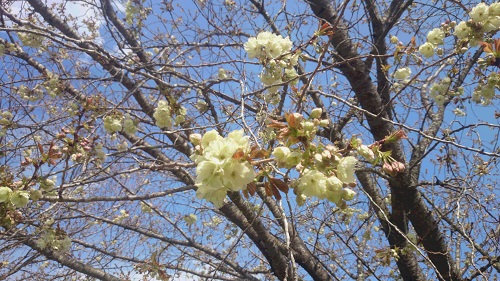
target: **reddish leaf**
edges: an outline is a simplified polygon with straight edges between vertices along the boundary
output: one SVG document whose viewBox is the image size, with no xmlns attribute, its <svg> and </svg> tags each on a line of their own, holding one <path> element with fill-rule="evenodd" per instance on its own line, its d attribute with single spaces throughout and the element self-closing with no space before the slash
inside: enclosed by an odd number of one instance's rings
<svg viewBox="0 0 500 281">
<path fill-rule="evenodd" d="M 325 20 L 321 20 L 320 23 L 320 31 L 324 31 L 332 26 L 327 22 Z"/>
<path fill-rule="evenodd" d="M 271 121 L 267 126 L 267 127 L 272 128 L 279 129 L 288 127 L 287 126 L 287 125 L 281 122 L 275 120 L 271 120 Z"/>
<path fill-rule="evenodd" d="M 490 44 L 482 41 L 478 43 L 483 47 L 484 52 L 491 53 L 493 53 L 493 48 L 491 44 Z"/>
<path fill-rule="evenodd" d="M 279 190 L 285 193 L 288 193 L 289 189 L 288 185 L 283 181 L 279 179 L 275 178 L 270 178 L 270 180 L 271 184 L 277 188 Z"/>
<path fill-rule="evenodd" d="M 249 194 L 247 190 L 243 190 L 243 195 L 245 199 L 249 199 Z"/>
<path fill-rule="evenodd" d="M 273 195 L 273 191 L 271 189 L 271 185 L 267 182 L 264 183 L 265 191 L 267 196 L 271 196 Z"/>
<path fill-rule="evenodd" d="M 416 40 L 414 36 L 411 38 L 410 44 L 411 42 L 412 47 L 416 47 Z"/>
<path fill-rule="evenodd" d="M 43 147 L 39 142 L 38 144 L 38 148 L 41 154 L 43 155 L 44 153 Z"/>
<path fill-rule="evenodd" d="M 243 150 L 241 148 L 237 148 L 239 149 L 233 154 L 232 158 L 235 159 L 239 159 L 243 158 L 245 154 Z"/>
<path fill-rule="evenodd" d="M 285 118 L 287 122 L 291 128 L 297 128 L 298 125 L 296 119 L 294 115 L 290 113 L 285 113 Z"/>
<path fill-rule="evenodd" d="M 267 150 L 257 149 L 253 149 L 252 147 L 252 151 L 250 153 L 250 158 L 252 159 L 265 158 L 269 156 L 269 152 Z M 256 148 L 255 146 L 254 148 Z"/>
<path fill-rule="evenodd" d="M 249 183 L 247 186 L 247 190 L 244 191 L 248 191 L 248 193 L 252 196 L 254 196 L 256 192 L 256 184 L 253 182 Z"/>
<path fill-rule="evenodd" d="M 281 199 L 281 194 L 280 194 L 278 189 L 273 185 L 271 185 L 271 190 L 276 199 L 279 200 Z"/>
<path fill-rule="evenodd" d="M 498 52 L 500 51 L 500 39 L 495 39 L 494 43 L 495 45 L 495 51 Z"/>
</svg>

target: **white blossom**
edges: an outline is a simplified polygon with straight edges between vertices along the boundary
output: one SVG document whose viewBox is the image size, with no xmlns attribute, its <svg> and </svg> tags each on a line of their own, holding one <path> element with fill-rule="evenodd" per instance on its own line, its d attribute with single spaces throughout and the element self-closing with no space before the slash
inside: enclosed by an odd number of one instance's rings
<svg viewBox="0 0 500 281">
<path fill-rule="evenodd" d="M 411 74 L 411 69 L 408 67 L 404 67 L 395 71 L 394 76 L 396 79 L 403 80 L 409 78 Z"/>
<path fill-rule="evenodd" d="M 184 221 L 185 221 L 187 225 L 191 225 L 195 223 L 197 220 L 197 216 L 194 214 L 191 214 L 184 216 Z"/>
<path fill-rule="evenodd" d="M 299 164 L 302 160 L 302 153 L 295 151 L 293 151 L 286 157 L 285 162 L 285 167 L 287 168 L 291 168 Z"/>
<path fill-rule="evenodd" d="M 500 17 L 498 16 L 491 16 L 485 21 L 484 22 L 482 26 L 481 31 L 485 32 L 489 32 L 494 31 L 499 29 L 500 25 Z"/>
<path fill-rule="evenodd" d="M 161 128 L 168 128 L 172 127 L 172 116 L 170 107 L 167 101 L 163 100 L 159 101 L 158 105 L 153 115 L 156 121 L 156 125 Z"/>
<path fill-rule="evenodd" d="M 495 2 L 490 5 L 488 11 L 489 16 L 500 16 L 500 4 L 499 2 Z"/>
<path fill-rule="evenodd" d="M 444 96 L 440 94 L 439 94 L 435 96 L 434 99 L 434 100 L 437 105 L 441 105 L 440 106 L 444 104 L 445 100 L 445 96 Z"/>
<path fill-rule="evenodd" d="M 137 132 L 137 128 L 133 120 L 128 116 L 127 117 L 123 123 L 123 128 L 124 132 L 128 134 L 133 135 Z"/>
<path fill-rule="evenodd" d="M 243 130 L 237 130 L 230 133 L 227 138 L 223 138 L 215 131 L 210 131 L 206 133 L 201 138 L 201 154 L 194 154 L 190 157 L 197 163 L 196 173 L 197 198 L 206 200 L 213 203 L 218 209 L 223 205 L 225 197 L 228 191 L 236 191 L 245 190 L 247 185 L 255 179 L 255 172 L 249 162 L 245 160 L 245 157 L 232 157 L 239 151 L 245 154 L 249 152 L 249 137 L 244 135 Z"/>
<path fill-rule="evenodd" d="M 107 132 L 112 134 L 114 133 L 122 130 L 121 119 L 121 118 L 116 117 L 109 115 L 104 118 L 104 128 Z"/>
<path fill-rule="evenodd" d="M 438 45 L 443 44 L 443 42 L 445 35 L 444 31 L 440 28 L 435 28 L 429 32 L 427 36 L 427 41 L 433 44 L 434 45 Z"/>
<path fill-rule="evenodd" d="M 342 191 L 342 198 L 347 201 L 349 201 L 353 199 L 354 199 L 354 198 L 356 194 L 357 193 L 352 190 L 348 188 L 344 188 Z"/>
<path fill-rule="evenodd" d="M 473 21 L 478 23 L 487 20 L 489 15 L 488 10 L 488 6 L 484 3 L 479 3 L 478 5 L 473 8 L 472 9 L 469 15 Z"/>
<path fill-rule="evenodd" d="M 225 69 L 221 68 L 219 68 L 218 73 L 218 78 L 221 79 L 226 79 L 228 77 L 226 72 Z"/>
<path fill-rule="evenodd" d="M 355 164 L 357 163 L 357 159 L 351 156 L 348 156 L 341 159 L 337 167 L 337 177 L 342 181 L 345 183 L 351 183 L 355 182 L 354 172 Z"/>
<path fill-rule="evenodd" d="M 368 146 L 364 145 L 359 145 L 357 148 L 357 152 L 363 157 L 367 160 L 369 161 L 373 161 L 375 158 L 374 152 Z"/>
<path fill-rule="evenodd" d="M 315 170 L 309 170 L 302 175 L 299 180 L 298 188 L 301 193 L 309 197 L 313 196 L 321 199 L 325 198 L 326 194 L 326 181 L 327 179 L 325 175 L 319 171 Z"/>
<path fill-rule="evenodd" d="M 419 47 L 419 52 L 424 56 L 427 58 L 429 58 L 433 56 L 434 54 L 434 46 L 432 43 L 428 42 L 425 43 Z"/>
<path fill-rule="evenodd" d="M 336 204 L 338 204 L 341 202 L 342 198 L 343 182 L 335 176 L 332 176 L 327 179 L 326 184 L 327 187 L 326 192 L 326 198 L 330 201 Z"/>
<path fill-rule="evenodd" d="M 272 154 L 276 159 L 279 162 L 283 162 L 291 152 L 289 148 L 287 147 L 277 147 L 273 150 Z"/>
<path fill-rule="evenodd" d="M 316 108 L 312 110 L 310 116 L 312 118 L 320 118 L 322 113 L 322 109 L 320 108 Z"/>
<path fill-rule="evenodd" d="M 465 116 L 466 114 L 464 111 L 459 108 L 455 108 L 453 111 L 453 113 L 457 116 Z"/>
<path fill-rule="evenodd" d="M 29 201 L 29 192 L 25 191 L 19 191 L 19 190 L 12 193 L 11 194 L 10 198 L 10 202 L 17 207 L 23 207 L 27 205 Z"/>
<path fill-rule="evenodd" d="M 3 186 L 1 186 L 0 189 L 0 203 L 8 201 L 12 192 L 12 191 L 9 187 Z"/>
</svg>

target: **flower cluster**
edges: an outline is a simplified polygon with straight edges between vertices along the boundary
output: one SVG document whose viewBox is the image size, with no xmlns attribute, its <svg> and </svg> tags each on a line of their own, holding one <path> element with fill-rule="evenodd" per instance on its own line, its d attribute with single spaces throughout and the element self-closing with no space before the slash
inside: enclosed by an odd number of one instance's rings
<svg viewBox="0 0 500 281">
<path fill-rule="evenodd" d="M 183 218 L 187 225 L 193 225 L 197 220 L 197 216 L 194 214 L 188 214 L 190 215 L 185 215 Z"/>
<path fill-rule="evenodd" d="M 251 37 L 244 45 L 245 51 L 247 52 L 250 59 L 258 58 L 264 68 L 260 76 L 261 82 L 266 86 L 271 86 L 268 90 L 271 94 L 268 98 L 271 103 L 274 103 L 280 101 L 275 98 L 279 87 L 274 85 L 280 84 L 288 82 L 293 84 L 297 82 L 298 75 L 295 69 L 300 55 L 298 52 L 293 54 L 290 52 L 293 45 L 291 41 L 288 37 L 284 38 L 280 35 L 276 35 L 270 32 L 261 32 L 255 37 Z"/>
<path fill-rule="evenodd" d="M 24 46 L 35 48 L 39 48 L 43 46 L 44 37 L 40 35 L 32 33 L 20 32 L 19 31 L 18 36 Z"/>
<path fill-rule="evenodd" d="M 41 179 L 40 185 L 40 189 L 42 189 L 44 191 L 48 192 L 54 189 L 55 188 L 57 179 L 56 176 L 51 177 L 53 178 L 49 178 L 42 180 Z"/>
<path fill-rule="evenodd" d="M 7 125 L 11 124 L 13 118 L 13 114 L 9 111 L 5 110 L 6 111 L 0 111 L 0 125 Z"/>
<path fill-rule="evenodd" d="M 125 133 L 132 135 L 134 135 L 137 131 L 138 130 L 134 120 L 131 119 L 130 115 L 127 114 L 123 123 L 123 129 Z"/>
<path fill-rule="evenodd" d="M 128 114 L 126 114 L 124 119 L 121 115 L 115 115 L 111 114 L 113 115 L 109 115 L 104 118 L 104 128 L 108 133 L 113 134 L 117 132 L 123 131 L 126 133 L 133 135 L 137 132 L 137 127 L 134 121 Z"/>
<path fill-rule="evenodd" d="M 450 77 L 446 77 L 440 81 L 436 83 L 431 84 L 430 89 L 430 97 L 433 98 L 436 104 L 441 105 L 445 102 L 447 96 L 448 97 L 459 96 L 463 94 L 464 90 L 463 87 L 459 87 L 456 92 L 450 87 L 451 81 Z"/>
<path fill-rule="evenodd" d="M 7 43 L 2 44 L 0 41 L 0 56 L 3 56 L 5 53 L 5 51 L 12 53 L 15 53 L 17 50 L 17 48 L 15 44 L 6 42 Z"/>
<path fill-rule="evenodd" d="M 167 101 L 161 100 L 158 104 L 153 115 L 156 121 L 156 125 L 161 128 L 170 128 L 173 124 L 178 125 L 185 121 L 185 117 L 188 111 L 183 107 L 179 107 L 176 112 L 172 107 Z M 175 112 L 177 114 L 174 120 L 172 117 Z"/>
<path fill-rule="evenodd" d="M 10 188 L 6 186 L 0 186 L 0 203 L 10 203 L 16 207 L 23 207 L 27 205 L 28 204 L 30 195 L 29 192 L 21 190 L 14 191 Z"/>
<path fill-rule="evenodd" d="M 248 42 L 244 44 L 245 51 L 247 52 L 250 59 L 257 58 L 264 64 L 272 59 L 276 59 L 290 52 L 293 44 L 289 38 L 283 38 L 282 36 L 276 35 L 270 32 L 261 32 L 255 37 L 249 38 Z"/>
<path fill-rule="evenodd" d="M 156 125 L 161 128 L 168 128 L 172 127 L 172 116 L 171 109 L 167 101 L 163 100 L 159 101 L 158 105 L 153 115 L 156 121 Z"/>
<path fill-rule="evenodd" d="M 399 80 L 404 80 L 409 78 L 411 74 L 411 69 L 408 67 L 402 67 L 404 68 L 400 68 L 394 72 L 394 77 Z"/>
<path fill-rule="evenodd" d="M 113 218 L 113 222 L 117 222 L 119 223 L 124 222 L 122 221 L 130 217 L 130 215 L 128 211 L 123 209 L 121 209 L 120 212 L 121 213 Z"/>
<path fill-rule="evenodd" d="M 480 3 L 472 9 L 469 15 L 471 20 L 459 22 L 454 28 L 454 35 L 463 42 L 469 42 L 469 46 L 477 46 L 479 42 L 483 40 L 484 33 L 496 31 L 500 28 L 500 3 L 496 2 L 488 6 L 488 5 L 484 3 Z"/>
<path fill-rule="evenodd" d="M 226 70 L 223 68 L 219 68 L 218 73 L 218 78 L 221 79 L 227 79 L 228 77 Z"/>
<path fill-rule="evenodd" d="M 443 28 L 435 28 L 428 33 L 427 38 L 427 42 L 419 47 L 419 51 L 424 57 L 429 58 L 433 56 L 435 50 L 438 46 L 443 44 L 444 42 L 446 28 L 442 27 Z"/>
<path fill-rule="evenodd" d="M 18 89 L 17 87 L 17 92 L 20 96 L 22 98 L 29 101 L 34 102 L 39 100 L 43 98 L 43 92 L 40 88 L 36 87 L 30 90 L 27 86 L 23 85 L 21 85 Z"/>
<path fill-rule="evenodd" d="M 456 108 L 453 110 L 453 114 L 455 114 L 457 116 L 461 117 L 466 116 L 466 112 L 464 111 L 460 108 Z"/>
<path fill-rule="evenodd" d="M 122 130 L 122 122 L 121 124 L 122 119 L 121 116 L 109 115 L 104 118 L 104 128 L 108 133 L 113 134 Z"/>
<path fill-rule="evenodd" d="M 478 84 L 472 95 L 472 100 L 483 105 L 490 105 L 491 101 L 495 96 L 495 88 L 500 87 L 500 74 L 496 73 L 497 72 L 492 72 L 486 79 L 486 80 Z"/>
<path fill-rule="evenodd" d="M 125 15 L 126 23 L 130 25 L 132 25 L 134 22 L 135 15 L 140 13 L 140 7 L 134 5 L 134 1 L 129 1 L 131 0 L 127 1 L 125 9 Z"/>
<path fill-rule="evenodd" d="M 313 141 L 315 137 L 318 126 L 322 126 L 321 121 L 317 120 L 322 116 L 322 111 L 319 107 L 311 111 L 309 119 L 305 119 L 301 114 L 297 113 L 286 115 L 287 124 L 278 122 L 274 122 L 267 126 L 271 128 L 278 129 L 277 137 L 284 145 L 274 148 L 272 154 L 276 163 L 279 168 L 296 169 L 300 175 L 299 179 L 291 184 L 296 190 L 297 198 L 297 203 L 300 205 L 304 204 L 307 197 L 316 197 L 320 199 L 327 199 L 340 206 L 345 206 L 345 201 L 354 199 L 355 192 L 347 187 L 355 185 L 354 168 L 357 162 L 356 158 L 352 156 L 345 156 L 346 151 L 340 151 L 337 147 L 330 145 L 315 144 Z"/>
<path fill-rule="evenodd" d="M 338 155 L 332 155 L 332 152 L 336 150 L 332 145 L 323 152 L 328 152 L 315 155 L 316 161 L 321 160 L 321 162 L 330 162 L 330 164 L 336 163 L 336 167 L 327 165 L 323 166 L 319 163 L 315 166 L 310 166 L 311 170 L 306 168 L 300 171 L 301 175 L 296 185 L 298 193 L 307 197 L 316 197 L 320 199 L 326 199 L 340 206 L 342 205 L 344 200 L 348 201 L 353 199 L 356 193 L 346 186 L 355 182 L 354 173 L 354 169 L 357 162 L 356 158 L 349 156 L 340 158 Z M 337 160 L 332 160 L 337 157 Z"/>
<path fill-rule="evenodd" d="M 366 159 L 366 160 L 375 164 L 377 163 L 379 157 L 374 154 L 377 150 L 377 145 L 373 144 L 369 146 L 363 144 L 362 139 L 353 137 L 350 142 L 350 146 L 354 149 L 355 149 L 359 156 L 360 156 Z"/>
<path fill-rule="evenodd" d="M 204 133 L 203 137 L 198 136 L 189 138 L 194 141 L 199 142 L 194 153 L 191 157 L 197 165 L 196 172 L 197 197 L 213 203 L 218 209 L 223 205 L 227 192 L 245 190 L 248 184 L 252 182 L 256 176 L 252 166 L 246 159 L 245 155 L 250 151 L 249 138 L 245 136 L 242 130 L 233 131 L 225 138 L 222 137 L 214 130 Z"/>
<path fill-rule="evenodd" d="M 60 86 L 59 76 L 50 72 L 49 71 L 46 75 L 50 78 L 47 81 L 42 84 L 46 91 L 49 96 L 53 98 L 57 96 L 61 91 Z"/>
<path fill-rule="evenodd" d="M 48 248 L 57 251 L 64 252 L 68 252 L 71 247 L 71 240 L 63 231 L 58 229 L 54 230 L 53 228 L 45 227 L 44 228 L 41 235 L 36 241 L 37 246 L 43 249 Z"/>
</svg>

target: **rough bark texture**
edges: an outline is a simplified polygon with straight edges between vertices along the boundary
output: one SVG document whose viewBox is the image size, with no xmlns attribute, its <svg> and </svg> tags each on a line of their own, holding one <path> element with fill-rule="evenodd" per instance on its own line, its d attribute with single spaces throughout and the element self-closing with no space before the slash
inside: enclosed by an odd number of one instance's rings
<svg viewBox="0 0 500 281">
<path fill-rule="evenodd" d="M 324 0 L 313 0 L 309 2 L 312 10 L 316 16 L 325 20 L 335 27 L 335 33 L 330 37 L 331 43 L 337 53 L 339 61 L 351 59 L 339 67 L 349 82 L 362 108 L 373 114 L 365 114 L 370 130 L 375 140 L 381 140 L 396 130 L 388 120 L 389 116 L 382 98 L 371 78 L 366 63 L 360 59 L 352 59 L 357 57 L 356 49 L 352 44 L 346 26 L 338 16 L 330 1 Z M 389 220 L 403 233 L 407 233 L 409 219 L 421 240 L 430 260 L 436 269 L 436 273 L 441 280 L 460 280 L 460 276 L 449 253 L 445 240 L 439 229 L 439 224 L 423 201 L 416 187 L 412 186 L 411 174 L 407 171 L 398 175 L 389 181 L 391 190 L 393 210 Z M 398 265 L 404 280 L 425 280 L 414 258 L 407 258 L 398 260 Z M 386 149 L 391 150 L 393 158 L 402 163 L 406 163 L 402 147 L 397 143 L 389 145 Z M 405 246 L 405 238 L 398 233 L 390 232 L 389 241 L 393 246 Z M 390 7 L 401 12 L 396 5 Z"/>
</svg>

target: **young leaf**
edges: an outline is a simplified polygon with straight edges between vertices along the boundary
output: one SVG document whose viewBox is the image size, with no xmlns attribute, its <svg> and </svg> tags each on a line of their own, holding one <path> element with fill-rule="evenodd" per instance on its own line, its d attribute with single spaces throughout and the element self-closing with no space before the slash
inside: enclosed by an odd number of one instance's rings
<svg viewBox="0 0 500 281">
<path fill-rule="evenodd" d="M 252 196 L 254 196 L 256 191 L 256 186 L 255 182 L 252 182 L 247 185 L 247 190 L 244 191 L 248 191 L 248 193 Z"/>
<path fill-rule="evenodd" d="M 241 148 L 237 148 L 239 149 L 233 154 L 232 158 L 235 159 L 239 159 L 243 158 L 245 154 L 243 150 Z"/>
<path fill-rule="evenodd" d="M 257 149 L 257 148 L 258 147 L 254 146 L 251 151 L 250 154 L 250 158 L 252 159 L 256 159 L 269 157 L 269 151 L 261 149 Z"/>
<path fill-rule="evenodd" d="M 270 180 L 271 184 L 279 190 L 285 193 L 288 193 L 289 189 L 288 185 L 283 181 L 279 179 L 275 178 L 270 178 Z"/>
</svg>

